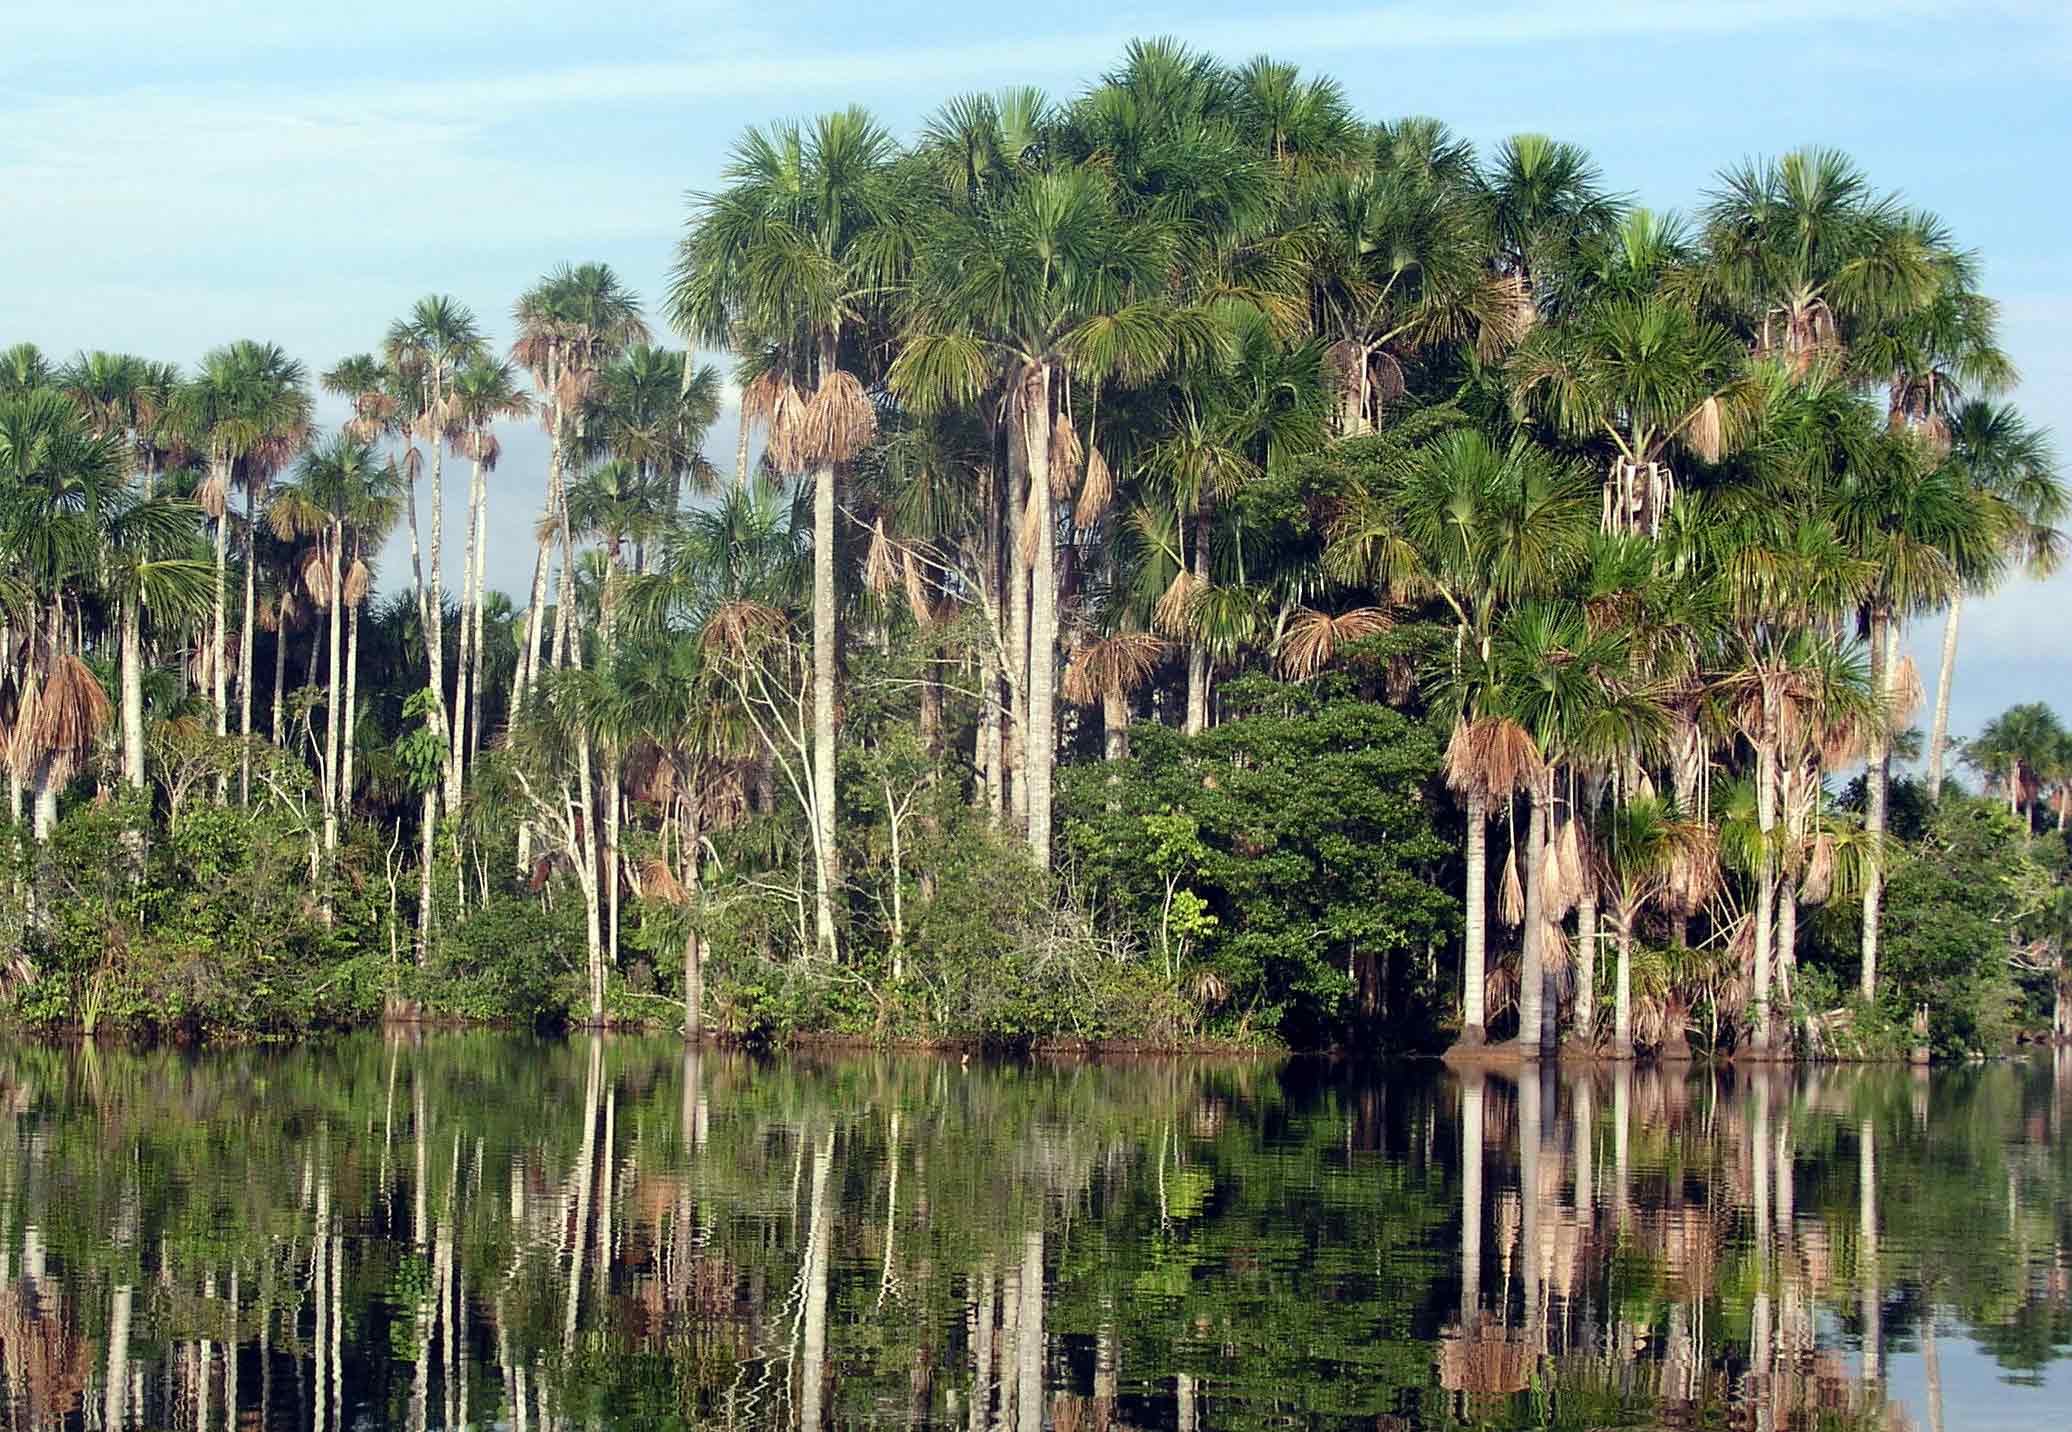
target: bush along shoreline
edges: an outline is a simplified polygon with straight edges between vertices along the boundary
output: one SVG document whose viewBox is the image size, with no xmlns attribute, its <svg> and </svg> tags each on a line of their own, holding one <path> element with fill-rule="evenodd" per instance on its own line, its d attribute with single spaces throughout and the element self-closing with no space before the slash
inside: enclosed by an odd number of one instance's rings
<svg viewBox="0 0 2072 1432">
<path fill-rule="evenodd" d="M 1964 603 L 2054 569 L 2068 500 L 2050 436 L 2007 400 L 2017 372 L 1978 253 L 1895 186 L 1818 145 L 1718 169 L 1688 215 L 1649 209 L 1573 143 L 1527 132 L 1478 150 L 1432 118 L 1360 115 L 1330 76 L 1141 41 L 1071 92 L 953 96 L 908 136 L 856 109 L 746 129 L 711 187 L 692 193 L 663 288 L 644 301 L 608 264 L 561 263 L 521 294 L 433 294 L 366 325 L 365 352 L 307 357 L 247 336 L 182 360 L 11 341 L 0 359 L 0 1014 L 24 1029 L 152 1039 L 286 1039 L 398 1017 L 532 1026 L 639 1025 L 763 1043 L 814 1038 L 1018 1048 L 1295 1048 L 1465 1057 L 1967 1058 L 2072 1033 L 2066 844 L 2072 741 L 2048 707 L 2024 702 L 1960 740 L 1950 714 Z M 1907 653 L 1942 637 L 1932 690 Z"/>
</svg>

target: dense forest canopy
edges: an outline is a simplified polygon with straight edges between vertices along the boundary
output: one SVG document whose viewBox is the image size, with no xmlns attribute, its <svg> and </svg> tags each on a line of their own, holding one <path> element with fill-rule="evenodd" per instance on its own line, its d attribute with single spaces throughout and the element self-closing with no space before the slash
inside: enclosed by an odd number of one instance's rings
<svg viewBox="0 0 2072 1432">
<path fill-rule="evenodd" d="M 0 353 L 0 725 L 10 790 L 0 981 L 17 1017 L 35 1023 L 246 1034 L 358 1022 L 386 1010 L 497 1019 L 667 1022 L 739 1035 L 1479 1043 L 1851 1054 L 1985 1049 L 2026 1031 L 2069 1034 L 2063 879 L 2072 746 L 2044 706 L 2017 707 L 1966 747 L 1947 728 L 1963 601 L 2056 562 L 2065 497 L 2048 437 L 2002 399 L 2016 376 L 1972 249 L 1840 153 L 1815 147 L 1721 169 L 1692 215 L 1650 211 L 1571 143 L 1522 133 L 1481 154 L 1432 119 L 1358 116 L 1335 83 L 1262 58 L 1236 66 L 1164 41 L 1137 43 L 1078 95 L 964 95 L 903 138 L 859 110 L 747 129 L 716 189 L 693 196 L 668 291 L 644 305 L 606 265 L 565 264 L 512 302 L 516 343 L 497 354 L 458 299 L 428 295 L 353 355 L 304 358 L 242 339 L 185 366 L 115 353 Z M 486 589 L 491 496 L 537 512 L 530 590 Z M 697 350 L 731 355 L 743 417 L 731 471 L 704 453 L 725 384 Z M 499 429 L 529 419 L 549 437 L 544 473 L 499 472 Z M 1933 701 L 1901 649 L 1909 623 L 1945 624 Z M 411 558 L 378 598 L 374 558 L 402 526 Z M 466 531 L 443 531 L 446 482 L 466 484 Z M 1960 756 L 1992 792 L 1974 797 L 1947 780 Z M 319 432 L 318 387 L 351 415 Z"/>
</svg>

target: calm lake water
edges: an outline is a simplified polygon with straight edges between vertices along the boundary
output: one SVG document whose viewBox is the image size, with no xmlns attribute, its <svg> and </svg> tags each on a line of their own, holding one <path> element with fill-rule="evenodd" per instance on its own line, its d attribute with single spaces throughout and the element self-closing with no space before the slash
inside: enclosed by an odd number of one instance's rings
<svg viewBox="0 0 2072 1432">
<path fill-rule="evenodd" d="M 472 1035 L 370 1036 L 294 1051 L 195 1055 L 35 1048 L 0 1050 L 0 1427 L 551 1428 L 574 1426 L 917 1427 L 1008 1432 L 1250 1428 L 2060 1428 L 2072 1421 L 2072 1054 L 1950 1071 L 1656 1072 L 1457 1077 L 1434 1067 L 1361 1071 L 1308 1063 L 961 1064 L 954 1058 L 745 1057 L 640 1040 L 539 1041 Z"/>
</svg>

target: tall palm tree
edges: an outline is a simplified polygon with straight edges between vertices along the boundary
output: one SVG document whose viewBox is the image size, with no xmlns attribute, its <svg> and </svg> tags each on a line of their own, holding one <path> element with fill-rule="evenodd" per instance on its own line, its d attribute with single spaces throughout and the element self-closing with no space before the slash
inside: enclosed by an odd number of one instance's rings
<svg viewBox="0 0 2072 1432">
<path fill-rule="evenodd" d="M 92 751 L 111 710 L 105 692 L 79 652 L 83 634 L 79 599 L 94 581 L 102 552 L 102 510 L 125 476 L 121 448 L 112 438 L 94 433 L 79 409 L 59 389 L 43 386 L 0 397 L 0 541 L 11 555 L 12 580 L 0 588 L 8 625 L 19 630 L 6 679 L 11 694 L 6 754 L 11 775 L 33 791 L 35 838 L 46 841 L 55 829 L 59 793 Z"/>
<path fill-rule="evenodd" d="M 1594 845 L 1597 856 L 1595 878 L 1604 890 L 1616 925 L 1616 965 L 1612 1057 L 1625 1060 L 1633 1056 L 1632 967 L 1636 923 L 1644 905 L 1669 889 L 1672 880 L 1690 881 L 1693 871 L 1707 871 L 1717 866 L 1710 827 L 1684 819 L 1671 801 L 1659 796 L 1637 795 L 1612 807 L 1601 820 Z M 1701 874 L 1698 883 L 1711 884 L 1710 874 Z"/>
<path fill-rule="evenodd" d="M 228 665 L 225 578 L 228 551 L 230 494 L 234 484 L 246 487 L 248 521 L 272 476 L 288 463 L 309 437 L 312 407 L 305 366 L 275 345 L 243 340 L 207 353 L 194 377 L 174 396 L 172 421 L 188 443 L 206 455 L 208 473 L 197 497 L 215 524 L 216 588 L 210 650 L 211 680 L 219 737 L 228 731 Z M 249 666 L 256 575 L 249 562 L 240 664 L 244 693 L 241 733 L 250 736 Z M 248 795 L 249 757 L 241 765 L 241 788 Z"/>
<path fill-rule="evenodd" d="M 1990 568 L 2004 527 L 1996 511 L 1953 465 L 1932 460 L 1930 451 L 1904 435 L 1882 436 L 1846 468 L 1833 496 L 1835 528 L 1854 553 L 1867 563 L 1873 576 L 1861 607 L 1861 623 L 1868 639 L 1871 686 L 1889 706 L 1896 706 L 1901 683 L 1896 658 L 1900 626 L 1907 618 L 1946 607 L 1970 574 Z M 1891 758 L 1889 731 L 1902 723 L 1890 712 L 1870 728 L 1867 758 L 1866 827 L 1870 843 L 1863 893 L 1861 993 L 1866 1001 L 1875 997 L 1884 864 L 1879 844 L 1885 829 Z"/>
<path fill-rule="evenodd" d="M 1499 447 L 1477 428 L 1456 429 L 1418 443 L 1408 427 L 1397 432 L 1398 452 L 1381 460 L 1371 489 L 1355 489 L 1334 522 L 1325 565 L 1339 580 L 1367 584 L 1391 604 L 1437 603 L 1453 629 L 1454 642 L 1427 665 L 1426 686 L 1454 723 L 1446 759 L 1446 777 L 1466 808 L 1466 926 L 1464 944 L 1464 1044 L 1477 1045 L 1486 1037 L 1487 827 L 1491 815 L 1544 778 L 1544 760 L 1531 735 L 1504 707 L 1493 688 L 1496 631 L 1506 611 L 1520 602 L 1553 595 L 1581 570 L 1596 510 L 1588 477 L 1521 438 Z"/>
<path fill-rule="evenodd" d="M 531 401 L 521 388 L 515 367 L 478 352 L 452 376 L 453 424 L 473 465 L 469 497 L 469 521 L 463 570 L 461 631 L 456 662 L 454 716 L 449 760 L 458 784 L 464 781 L 472 731 L 480 719 L 481 679 L 486 547 L 487 499 L 486 474 L 494 470 L 502 450 L 491 430 L 496 423 L 521 418 L 531 413 Z"/>
<path fill-rule="evenodd" d="M 1678 491 L 1671 456 L 1679 447 L 1710 463 L 1739 441 L 1748 403 L 1741 376 L 1745 357 L 1729 332 L 1672 298 L 1650 295 L 1635 299 L 1611 299 L 1569 322 L 1540 326 L 1519 349 L 1509 368 L 1519 410 L 1544 420 L 1564 438 L 1612 447 L 1602 498 L 1605 530 L 1657 534 Z"/>
<path fill-rule="evenodd" d="M 385 343 L 388 362 L 402 376 L 410 391 L 408 415 L 411 434 L 429 447 L 431 455 L 431 508 L 428 558 L 432 576 L 428 587 L 417 559 L 417 530 L 414 485 L 409 509 L 415 589 L 426 634 L 428 689 L 432 692 L 434 726 L 443 739 L 452 729 L 452 704 L 447 700 L 444 676 L 443 455 L 447 444 L 463 430 L 452 403 L 453 385 L 459 372 L 485 355 L 485 345 L 473 312 L 448 295 L 427 295 L 414 305 L 409 315 L 391 325 Z M 461 772 L 457 758 L 448 757 L 443 798 L 449 811 L 458 810 Z"/>
<path fill-rule="evenodd" d="M 2009 814 L 2019 814 L 2026 827 L 2034 828 L 2034 807 L 2050 768 L 2054 765 L 2064 730 L 2054 712 L 2044 703 L 2023 703 L 2010 708 L 1991 720 L 1966 747 L 1965 760 L 1987 778 L 1999 784 L 2007 799 Z"/>
<path fill-rule="evenodd" d="M 781 469 L 810 474 L 814 496 L 814 586 L 813 609 L 815 919 L 817 947 L 831 959 L 837 951 L 832 892 L 839 873 L 835 792 L 837 473 L 875 433 L 875 411 L 842 356 L 894 272 L 905 237 L 888 223 L 894 142 L 888 132 L 860 108 L 822 116 L 809 127 L 790 123 L 747 131 L 734 148 L 720 191 L 697 196 L 695 218 L 679 248 L 669 303 L 670 322 L 689 339 L 719 346 L 744 331 L 770 343 L 780 356 L 771 387 L 787 395 L 774 405 L 769 452 Z"/>
<path fill-rule="evenodd" d="M 1989 586 L 2010 562 L 2025 566 L 2032 574 L 2043 575 L 2054 569 L 2063 543 L 2058 528 L 2068 509 L 2068 498 L 2048 436 L 2010 406 L 1975 399 L 1956 408 L 1947 420 L 1948 460 L 1974 491 L 1987 499 L 2002 531 L 1986 570 L 1965 572 L 1949 593 L 1928 752 L 1927 784 L 1931 801 L 1940 797 L 1948 745 L 1948 724 L 1961 613 L 1967 590 Z"/>
<path fill-rule="evenodd" d="M 1945 266 L 1930 229 L 1889 196 L 1877 194 L 1859 167 L 1839 151 L 1808 147 L 1772 161 L 1752 161 L 1723 171 L 1704 211 L 1704 238 L 1719 288 L 1740 310 L 1758 355 L 1779 357 L 1794 374 L 1803 375 L 1819 362 L 1840 362 L 1850 344 L 1866 326 L 1907 314 L 1932 300 L 1944 281 Z"/>
</svg>

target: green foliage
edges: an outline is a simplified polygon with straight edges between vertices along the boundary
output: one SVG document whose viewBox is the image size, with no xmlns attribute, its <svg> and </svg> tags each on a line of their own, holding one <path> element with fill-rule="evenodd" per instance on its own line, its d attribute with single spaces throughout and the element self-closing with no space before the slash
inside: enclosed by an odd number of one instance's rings
<svg viewBox="0 0 2072 1432">
<path fill-rule="evenodd" d="M 1376 1029 L 1405 1044 L 1431 1039 L 1447 992 L 1432 981 L 1430 956 L 1458 925 L 1458 903 L 1439 883 L 1452 849 L 1437 823 L 1434 794 L 1441 745 L 1432 730 L 1394 710 L 1355 699 L 1336 681 L 1311 689 L 1250 680 L 1225 688 L 1235 717 L 1192 740 L 1154 725 L 1132 730 L 1133 755 L 1117 767 L 1073 769 L 1064 781 L 1065 847 L 1099 920 L 1127 931 L 1164 962 L 1203 1008 L 1208 1028 L 1241 1037 L 1263 1031 L 1306 1045 Z"/>
</svg>

